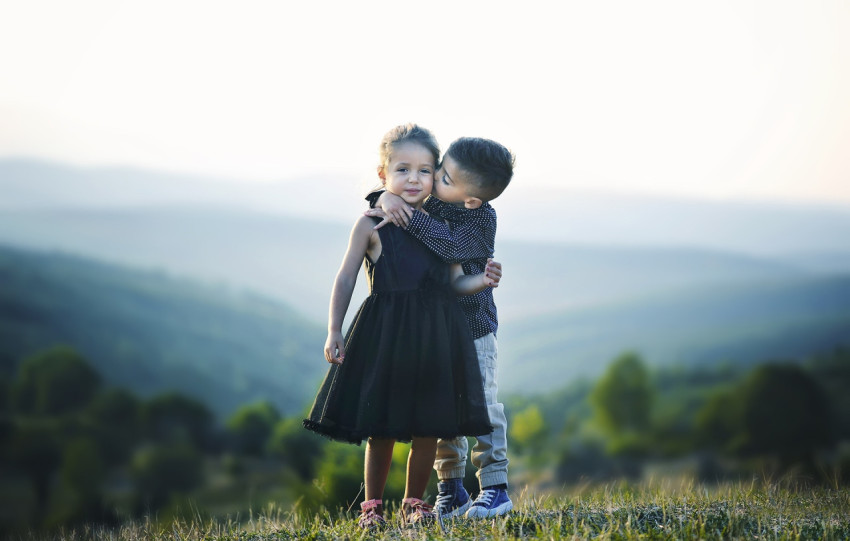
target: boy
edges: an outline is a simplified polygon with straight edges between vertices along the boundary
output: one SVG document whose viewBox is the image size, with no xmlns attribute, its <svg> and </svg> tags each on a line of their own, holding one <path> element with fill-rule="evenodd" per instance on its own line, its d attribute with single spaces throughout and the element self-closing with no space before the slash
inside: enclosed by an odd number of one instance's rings
<svg viewBox="0 0 850 541">
<path fill-rule="evenodd" d="M 465 274 L 476 274 L 484 271 L 488 258 L 493 257 L 497 215 L 488 202 L 499 196 L 511 181 L 515 157 L 507 148 L 489 139 L 464 137 L 453 142 L 447 150 L 435 176 L 432 194 L 423 207 L 428 214 L 413 210 L 398 197 L 384 192 L 375 192 L 367 197 L 374 209 L 367 211 L 367 215 L 385 217 L 376 228 L 390 221 L 402 227 L 447 262 L 461 262 Z M 463 485 L 468 448 L 467 439 L 439 440 L 434 468 L 439 478 L 436 506 L 441 516 L 493 517 L 506 514 L 514 507 L 507 493 L 506 419 L 503 405 L 497 401 L 496 363 L 497 353 L 496 339 L 497 315 L 491 288 L 477 294 L 458 298 L 471 329 L 479 359 L 490 421 L 494 428 L 493 433 L 478 438 L 473 448 L 472 461 L 476 467 L 481 490 L 473 503 Z"/>
</svg>

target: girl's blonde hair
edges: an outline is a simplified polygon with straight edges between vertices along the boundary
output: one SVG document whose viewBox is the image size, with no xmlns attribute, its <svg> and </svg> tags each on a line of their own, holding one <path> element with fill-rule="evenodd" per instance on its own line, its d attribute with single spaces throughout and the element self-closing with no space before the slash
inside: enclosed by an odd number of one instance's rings
<svg viewBox="0 0 850 541">
<path fill-rule="evenodd" d="M 413 123 L 409 123 L 395 127 L 387 132 L 382 139 L 379 149 L 380 164 L 377 170 L 384 171 L 390 161 L 392 150 L 397 146 L 401 144 L 410 142 L 419 144 L 432 153 L 434 158 L 435 166 L 439 162 L 440 154 L 439 146 L 435 137 L 430 131 Z"/>
</svg>

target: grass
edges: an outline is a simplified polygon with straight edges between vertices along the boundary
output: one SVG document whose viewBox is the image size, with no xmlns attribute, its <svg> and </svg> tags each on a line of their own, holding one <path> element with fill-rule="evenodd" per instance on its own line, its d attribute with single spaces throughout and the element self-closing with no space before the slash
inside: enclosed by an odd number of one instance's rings
<svg viewBox="0 0 850 541">
<path fill-rule="evenodd" d="M 272 541 L 296 539 L 326 540 L 337 539 L 535 539 L 599 539 L 603 540 L 686 539 L 850 539 L 850 491 L 845 487 L 816 487 L 794 486 L 784 483 L 738 483 L 703 485 L 685 481 L 658 481 L 635 485 L 623 482 L 600 486 L 575 487 L 557 494 L 535 495 L 525 492 L 512 494 L 516 508 L 506 517 L 477 521 L 462 519 L 447 521 L 445 533 L 435 526 L 414 529 L 404 528 L 392 517 L 389 529 L 374 533 L 361 532 L 355 525 L 356 515 L 350 512 L 307 514 L 270 508 L 253 516 L 220 520 L 203 519 L 198 511 L 194 520 L 160 523 L 152 519 L 126 524 L 116 529 L 90 528 L 49 534 L 10 537 L 19 539 L 124 540 Z"/>
</svg>

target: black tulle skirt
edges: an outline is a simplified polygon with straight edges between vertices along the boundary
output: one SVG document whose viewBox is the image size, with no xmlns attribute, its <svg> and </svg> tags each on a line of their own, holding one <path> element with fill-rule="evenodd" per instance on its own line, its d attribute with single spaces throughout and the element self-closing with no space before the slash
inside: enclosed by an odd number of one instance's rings
<svg viewBox="0 0 850 541">
<path fill-rule="evenodd" d="M 331 365 L 318 393 L 308 418 L 303 421 L 306 428 L 333 439 L 358 444 L 370 437 L 409 441 L 414 437 L 436 437 L 479 436 L 491 432 L 476 353 L 466 321 L 455 297 L 446 291 L 424 289 L 412 291 L 381 292 L 372 294 L 361 305 L 345 338 L 345 359 L 343 365 Z"/>
</svg>

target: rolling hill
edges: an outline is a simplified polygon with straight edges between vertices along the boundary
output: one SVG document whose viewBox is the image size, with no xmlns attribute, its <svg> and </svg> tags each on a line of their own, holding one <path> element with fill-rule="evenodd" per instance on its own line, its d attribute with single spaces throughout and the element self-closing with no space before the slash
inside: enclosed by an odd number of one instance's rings
<svg viewBox="0 0 850 541">
<path fill-rule="evenodd" d="M 504 390 L 517 392 L 548 391 L 565 385 L 576 378 L 592 378 L 599 375 L 610 361 L 625 350 L 638 351 L 650 365 L 695 365 L 721 362 L 754 363 L 780 359 L 796 359 L 850 344 L 850 274 L 825 277 L 764 280 L 757 282 L 684 289 L 608 305 L 569 310 L 501 325 L 499 336 L 501 376 Z"/>
<path fill-rule="evenodd" d="M 7 373 L 23 357 L 59 343 L 73 346 L 84 355 L 111 384 L 125 386 L 143 395 L 174 389 L 200 399 L 221 416 L 229 415 L 238 405 L 266 398 L 274 403 L 284 412 L 295 413 L 305 407 L 327 367 L 320 353 L 325 331 L 283 304 L 265 298 L 155 272 L 135 270 L 56 253 L 40 253 L 6 248 L 0 249 L 0 357 Z"/>
</svg>

